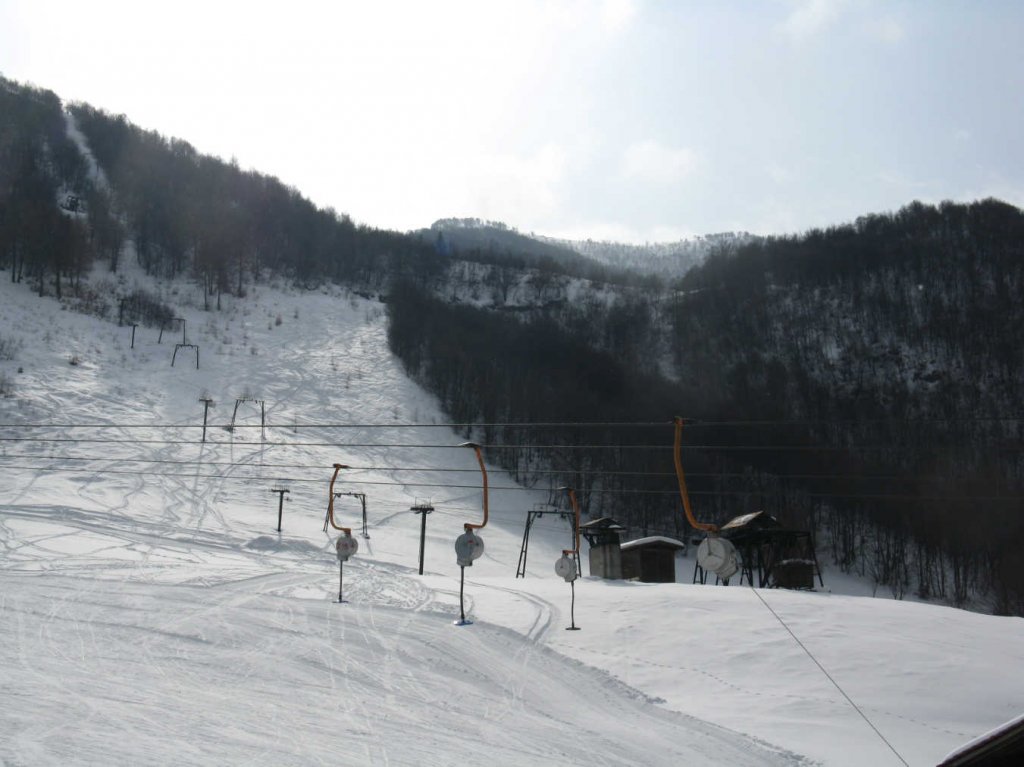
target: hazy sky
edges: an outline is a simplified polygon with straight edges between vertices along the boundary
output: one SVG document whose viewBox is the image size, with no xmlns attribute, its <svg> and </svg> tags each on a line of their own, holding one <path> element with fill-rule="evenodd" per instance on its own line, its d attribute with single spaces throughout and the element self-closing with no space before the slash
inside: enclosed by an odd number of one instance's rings
<svg viewBox="0 0 1024 767">
<path fill-rule="evenodd" d="M 315 201 L 371 225 L 403 230 L 427 226 L 439 217 L 476 216 L 545 234 L 644 241 L 731 230 L 765 233 L 792 232 L 897 208 L 910 201 L 970 200 L 992 195 L 1024 207 L 1024 3 L 1017 0 L 707 0 L 703 2 L 476 0 L 468 2 L 314 2 L 302 0 L 149 3 L 144 0 L 0 0 L 0 75 L 53 90 L 66 101 L 82 100 L 247 167 L 274 175 Z"/>
</svg>

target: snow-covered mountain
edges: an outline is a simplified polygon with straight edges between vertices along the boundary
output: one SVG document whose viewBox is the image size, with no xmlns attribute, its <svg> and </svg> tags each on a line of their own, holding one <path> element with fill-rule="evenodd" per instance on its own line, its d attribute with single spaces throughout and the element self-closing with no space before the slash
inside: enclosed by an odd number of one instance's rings
<svg viewBox="0 0 1024 767">
<path fill-rule="evenodd" d="M 714 252 L 728 252 L 741 245 L 756 241 L 757 236 L 744 232 L 726 232 L 692 237 L 675 241 L 635 244 L 598 240 L 569 240 L 546 237 L 537 237 L 543 242 L 565 246 L 580 254 L 612 267 L 670 278 L 679 278 L 694 267 L 702 263 Z"/>
<path fill-rule="evenodd" d="M 676 280 L 715 252 L 730 252 L 739 246 L 755 241 L 757 237 L 745 232 L 701 235 L 675 241 L 635 244 L 590 239 L 575 240 L 523 232 L 502 222 L 480 220 L 475 218 L 448 218 L 435 221 L 429 229 L 421 230 L 418 234 L 433 241 L 445 254 L 464 255 L 472 251 L 510 260 L 546 260 L 561 267 L 584 273 L 598 265 L 616 270 Z"/>
<path fill-rule="evenodd" d="M 465 571 L 464 607 L 473 625 L 452 626 L 460 611 L 460 574 L 452 544 L 466 523 L 482 520 L 480 469 L 431 397 L 407 379 L 387 347 L 382 305 L 335 287 L 300 292 L 283 284 L 255 284 L 243 300 L 225 294 L 222 311 L 204 310 L 201 289 L 183 281 L 159 283 L 131 270 L 129 258 L 116 278 L 96 272 L 91 281 L 116 280 L 119 292 L 143 291 L 184 319 L 167 328 L 119 326 L 0 278 L 0 467 L 0 764 L 442 764 L 485 759 L 494 765 L 657 764 L 930 764 L 969 739 L 1019 714 L 1024 706 L 1024 621 L 869 596 L 870 588 L 825 568 L 826 589 L 804 593 L 689 584 L 694 560 L 681 557 L 675 585 L 606 581 L 587 576 L 570 588 L 551 567 L 570 538 L 563 521 L 543 517 L 532 529 L 526 578 L 515 578 L 527 509 L 548 502 L 547 494 L 523 489 L 492 467 L 484 556 Z M 353 496 L 338 497 L 339 522 L 353 527 L 361 549 L 340 571 L 324 518 L 334 463 L 346 464 L 335 490 L 366 493 L 369 538 L 361 538 L 360 505 Z M 424 576 L 417 575 L 420 521 L 409 507 L 427 501 L 436 509 L 426 520 Z M 214 401 L 204 443 L 202 397 Z M 277 489 L 288 489 L 280 534 Z M 341 572 L 346 604 L 336 602 Z"/>
</svg>

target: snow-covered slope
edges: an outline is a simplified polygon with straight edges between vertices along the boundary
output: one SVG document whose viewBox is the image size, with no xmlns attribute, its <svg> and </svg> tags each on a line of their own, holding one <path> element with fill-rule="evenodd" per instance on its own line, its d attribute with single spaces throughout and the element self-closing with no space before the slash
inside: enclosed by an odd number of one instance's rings
<svg viewBox="0 0 1024 767">
<path fill-rule="evenodd" d="M 171 368 L 176 333 L 139 327 L 131 350 L 131 328 L 74 313 L 0 278 L 0 337 L 18 352 L 0 365 L 12 394 L 0 403 L 0 764 L 450 764 L 483 759 L 495 765 L 643 764 L 933 763 L 958 745 L 1024 711 L 1024 622 L 925 605 L 824 593 L 760 592 L 770 609 L 748 588 L 607 582 L 587 577 L 575 585 L 575 632 L 569 632 L 570 589 L 551 569 L 569 535 L 563 524 L 542 520 L 533 528 L 527 578 L 515 579 L 525 513 L 547 495 L 519 488 L 493 468 L 485 555 L 466 571 L 466 609 L 475 624 L 457 628 L 460 577 L 452 546 L 464 523 L 481 519 L 480 472 L 460 437 L 441 424 L 445 421 L 432 399 L 407 380 L 386 347 L 382 306 L 330 288 L 316 294 L 256 286 L 245 300 L 228 299 L 223 312 L 203 312 L 194 288 L 183 284 L 161 289 L 186 323 L 187 341 L 200 347 L 200 369 L 184 348 Z M 330 535 L 321 531 L 334 462 L 348 464 L 335 490 L 367 493 L 369 536 L 343 570 L 346 604 L 336 604 L 339 572 Z M 420 520 L 408 507 L 429 500 L 424 576 L 417 575 Z M 338 499 L 341 521 L 360 530 L 359 503 Z M 238 407 L 238 429 L 225 431 L 239 397 L 264 401 L 268 427 L 260 429 L 260 407 L 247 400 Z M 206 444 L 199 441 L 205 395 L 215 400 Z M 281 534 L 276 533 L 279 487 L 290 488 Z"/>
</svg>

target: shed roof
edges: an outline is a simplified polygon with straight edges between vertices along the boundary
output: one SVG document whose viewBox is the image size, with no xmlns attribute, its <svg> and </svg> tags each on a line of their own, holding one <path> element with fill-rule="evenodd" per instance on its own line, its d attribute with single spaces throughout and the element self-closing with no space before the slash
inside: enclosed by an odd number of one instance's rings
<svg viewBox="0 0 1024 767">
<path fill-rule="evenodd" d="M 663 536 L 651 536 L 622 543 L 621 548 L 624 551 L 632 549 L 645 548 L 651 547 L 681 549 L 685 548 L 685 544 L 675 539 Z"/>
<path fill-rule="evenodd" d="M 1024 755 L 1024 714 L 978 737 L 946 756 L 938 767 L 962 767 L 988 765 L 1002 765 L 1019 764 L 1021 756 Z"/>
<path fill-rule="evenodd" d="M 782 527 L 776 519 L 762 510 L 755 512 L 737 516 L 721 527 L 721 531 L 775 528 Z"/>
<path fill-rule="evenodd" d="M 581 530 L 595 530 L 618 531 L 624 531 L 627 529 L 615 520 L 609 517 L 602 517 L 579 525 Z"/>
</svg>

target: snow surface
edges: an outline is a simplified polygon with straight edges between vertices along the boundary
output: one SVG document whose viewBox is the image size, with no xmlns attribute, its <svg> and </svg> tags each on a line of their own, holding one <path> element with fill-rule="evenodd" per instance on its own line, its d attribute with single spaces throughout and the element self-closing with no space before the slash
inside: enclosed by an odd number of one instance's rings
<svg viewBox="0 0 1024 767">
<path fill-rule="evenodd" d="M 164 288 L 165 298 L 187 320 L 188 340 L 201 346 L 201 364 L 170 360 L 177 334 L 140 327 L 131 350 L 131 328 L 68 311 L 0 278 L 0 337 L 22 342 L 16 359 L 0 363 L 14 393 L 0 404 L 0 764 L 196 764 L 563 765 L 928 764 L 1024 711 L 1024 621 L 923 604 L 839 594 L 871 587 L 825 570 L 826 590 L 812 593 L 582 579 L 575 584 L 575 632 L 568 631 L 571 589 L 552 570 L 570 536 L 565 524 L 541 519 L 533 526 L 526 579 L 514 578 L 527 509 L 548 499 L 544 491 L 494 489 L 483 557 L 465 572 L 467 626 L 458 626 L 460 577 L 452 546 L 464 523 L 480 521 L 481 495 L 475 457 L 448 428 L 400 428 L 401 423 L 444 423 L 435 401 L 407 379 L 387 348 L 382 306 L 333 289 L 301 293 L 286 288 L 252 287 L 246 300 L 226 299 L 223 312 L 203 312 L 201 295 L 185 283 Z M 334 462 L 349 464 L 335 489 L 367 493 L 370 536 L 343 570 L 346 604 L 336 603 L 340 570 L 322 522 Z M 408 507 L 428 499 L 437 510 L 427 520 L 425 575 L 417 576 L 419 519 Z M 234 432 L 222 429 L 242 395 L 265 400 L 269 425 L 261 440 L 259 408 L 243 402 Z M 358 502 L 338 498 L 340 522 L 360 530 Z M 214 398 L 207 444 L 199 442 L 203 395 Z M 870 726 L 804 650 L 805 646 L 870 721 Z M 276 487 L 290 488 L 280 534 Z M 514 486 L 501 471 L 491 469 L 492 488 Z M 10 423 L 96 426 L 16 429 Z M 25 442 L 25 436 L 107 441 Z M 120 276 L 123 289 L 144 278 Z"/>
</svg>

